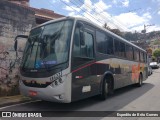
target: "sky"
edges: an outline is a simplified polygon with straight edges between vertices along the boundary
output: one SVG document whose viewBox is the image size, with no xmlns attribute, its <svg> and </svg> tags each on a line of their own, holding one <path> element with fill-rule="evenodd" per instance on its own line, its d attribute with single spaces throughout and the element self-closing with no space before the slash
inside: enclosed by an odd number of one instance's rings
<svg viewBox="0 0 160 120">
<path fill-rule="evenodd" d="M 106 25 L 113 29 L 120 29 L 121 31 L 136 32 L 134 31 L 141 32 L 144 28 L 144 24 L 146 27 L 147 32 L 156 31 L 160 30 L 160 0 L 30 0 L 30 6 L 32 7 L 39 8 L 43 8 L 52 10 L 56 13 L 61 14 L 67 16 L 74 16 L 83 17 L 89 20 L 94 22 L 99 25 L 102 26 L 106 23 L 108 24 Z"/>
</svg>

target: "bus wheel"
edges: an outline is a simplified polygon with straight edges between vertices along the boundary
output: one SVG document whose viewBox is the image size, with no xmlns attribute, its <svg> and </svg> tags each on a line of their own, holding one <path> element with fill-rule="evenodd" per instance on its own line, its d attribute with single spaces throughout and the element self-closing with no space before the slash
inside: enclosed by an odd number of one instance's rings
<svg viewBox="0 0 160 120">
<path fill-rule="evenodd" d="M 141 87 L 143 82 L 143 77 L 141 73 L 139 76 L 139 82 L 137 83 L 137 87 Z"/>
<path fill-rule="evenodd" d="M 103 80 L 102 92 L 100 96 L 102 100 L 105 100 L 109 94 L 110 95 L 113 94 L 113 85 L 112 78 L 110 77 L 106 77 L 104 81 Z"/>
</svg>

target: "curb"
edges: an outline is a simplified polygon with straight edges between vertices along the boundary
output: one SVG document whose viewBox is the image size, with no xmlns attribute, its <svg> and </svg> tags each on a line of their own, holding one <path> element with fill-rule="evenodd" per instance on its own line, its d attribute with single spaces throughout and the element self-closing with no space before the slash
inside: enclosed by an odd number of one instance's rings
<svg viewBox="0 0 160 120">
<path fill-rule="evenodd" d="M 26 102 L 33 101 L 31 98 L 22 96 L 23 95 L 15 95 L 17 96 L 12 96 L 0 97 L 0 107 L 5 107 L 6 106 L 15 104 L 20 103 Z"/>
</svg>

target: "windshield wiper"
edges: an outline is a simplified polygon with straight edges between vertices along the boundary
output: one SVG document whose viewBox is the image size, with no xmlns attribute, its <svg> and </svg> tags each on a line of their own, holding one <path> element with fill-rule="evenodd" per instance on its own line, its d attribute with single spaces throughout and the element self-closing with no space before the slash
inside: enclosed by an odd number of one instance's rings
<svg viewBox="0 0 160 120">
<path fill-rule="evenodd" d="M 65 23 L 65 21 L 59 31 L 55 32 L 54 34 L 50 36 L 51 43 L 52 44 L 50 45 L 55 44 L 55 40 L 59 39 L 61 35 L 61 33 L 64 27 Z M 49 66 L 44 63 L 44 61 L 43 63 L 44 59 L 45 58 L 41 59 L 43 64 L 45 68 L 48 72 L 52 69 L 49 69 L 53 67 L 47 67 Z M 43 49 L 43 51 L 42 55 L 44 55 L 46 45 L 48 45 L 46 43 L 48 42 L 45 43 L 43 39 L 42 46 L 45 47 L 41 49 Z"/>
<path fill-rule="evenodd" d="M 29 45 L 26 51 L 26 54 L 24 59 L 24 62 L 22 66 L 23 69 L 25 65 L 27 60 L 27 57 L 30 55 L 31 58 L 31 54 L 33 49 L 33 46 L 36 40 L 35 39 L 33 43 L 32 44 L 30 38 L 28 39 Z M 29 50 L 31 51 L 29 52 Z M 31 49 L 31 50 L 30 49 Z"/>
<path fill-rule="evenodd" d="M 36 40 L 36 37 L 32 45 L 31 46 L 30 57 L 31 57 L 32 52 L 34 44 L 35 44 Z"/>
</svg>

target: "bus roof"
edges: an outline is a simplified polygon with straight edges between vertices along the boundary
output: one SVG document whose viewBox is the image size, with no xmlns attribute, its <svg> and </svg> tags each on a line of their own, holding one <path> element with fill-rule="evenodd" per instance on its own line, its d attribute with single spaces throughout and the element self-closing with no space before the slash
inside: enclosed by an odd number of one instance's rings
<svg viewBox="0 0 160 120">
<path fill-rule="evenodd" d="M 111 35 L 114 36 L 120 40 L 133 46 L 137 48 L 138 49 L 142 50 L 143 52 L 147 52 L 145 50 L 130 42 L 123 38 L 108 30 L 102 27 L 91 21 L 88 21 L 87 19 L 80 17 L 76 17 L 66 16 L 68 17 L 64 17 L 53 20 L 51 20 L 42 24 L 37 26 L 33 28 L 32 29 L 46 25 L 51 23 L 54 22 L 67 19 L 73 19 L 77 21 L 78 20 L 80 20 L 88 23 L 93 25 L 98 28 L 104 31 L 105 31 Z"/>
</svg>

